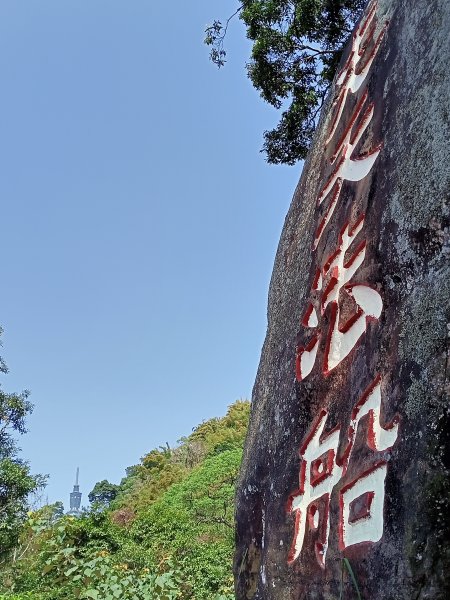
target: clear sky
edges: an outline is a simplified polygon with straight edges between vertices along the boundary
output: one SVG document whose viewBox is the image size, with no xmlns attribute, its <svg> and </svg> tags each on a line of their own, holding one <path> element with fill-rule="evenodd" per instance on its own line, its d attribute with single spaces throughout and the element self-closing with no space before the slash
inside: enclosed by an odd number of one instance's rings
<svg viewBox="0 0 450 600">
<path fill-rule="evenodd" d="M 227 40 L 229 63 L 219 72 L 210 62 L 203 42 L 205 24 L 233 13 L 236 5 L 233 1 L 91 0 L 2 0 L 0 9 L 0 171 L 2 283 L 0 322 L 4 329 L 2 353 L 11 371 L 1 382 L 6 391 L 30 390 L 35 412 L 28 420 L 30 431 L 19 440 L 24 454 L 35 472 L 49 473 L 48 501 L 62 500 L 66 507 L 78 465 L 84 505 L 95 482 L 105 478 L 118 484 L 128 466 L 137 463 L 146 452 L 167 442 L 172 445 L 204 419 L 224 414 L 229 403 L 250 395 L 265 333 L 268 284 L 282 224 L 301 168 L 268 166 L 260 152 L 263 131 L 276 125 L 277 112 L 263 103 L 245 75 L 249 46 L 240 23 L 234 22 Z"/>
</svg>

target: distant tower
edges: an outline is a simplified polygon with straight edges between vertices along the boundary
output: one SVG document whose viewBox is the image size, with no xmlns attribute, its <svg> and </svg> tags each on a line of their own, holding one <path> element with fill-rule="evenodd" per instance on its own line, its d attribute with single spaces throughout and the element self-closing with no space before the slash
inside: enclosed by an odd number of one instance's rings
<svg viewBox="0 0 450 600">
<path fill-rule="evenodd" d="M 79 490 L 79 467 L 77 467 L 75 484 L 73 490 L 70 494 L 70 509 L 67 514 L 74 516 L 80 516 L 81 512 L 80 510 L 82 493 Z"/>
</svg>

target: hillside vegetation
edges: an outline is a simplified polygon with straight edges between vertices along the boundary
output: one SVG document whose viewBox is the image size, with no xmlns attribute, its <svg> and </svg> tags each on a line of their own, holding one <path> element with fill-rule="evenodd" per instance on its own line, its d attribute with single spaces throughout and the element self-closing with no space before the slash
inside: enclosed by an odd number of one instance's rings
<svg viewBox="0 0 450 600">
<path fill-rule="evenodd" d="M 153 450 L 143 457 L 138 465 L 128 468 L 126 476 L 118 486 L 101 480 L 89 495 L 92 505 L 80 518 L 63 515 L 60 502 L 29 514 L 15 547 L 2 562 L 0 569 L 0 598 L 11 600 L 68 600 L 83 599 L 106 600 L 170 600 L 179 598 L 201 600 L 227 600 L 233 598 L 232 560 L 234 541 L 234 492 L 249 415 L 249 402 L 239 400 L 229 407 L 226 416 L 209 420 L 196 427 L 188 437 L 181 439 L 177 448 L 163 447 Z"/>
</svg>

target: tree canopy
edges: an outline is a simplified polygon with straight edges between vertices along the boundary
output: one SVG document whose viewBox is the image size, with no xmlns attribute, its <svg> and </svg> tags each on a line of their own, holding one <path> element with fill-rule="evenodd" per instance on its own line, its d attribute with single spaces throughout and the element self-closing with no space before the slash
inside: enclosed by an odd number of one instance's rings
<svg viewBox="0 0 450 600">
<path fill-rule="evenodd" d="M 104 505 L 108 505 L 115 499 L 119 492 L 120 486 L 113 484 L 106 480 L 101 481 L 96 483 L 92 491 L 88 494 L 88 498 L 91 503 L 96 503 Z"/>
<path fill-rule="evenodd" d="M 338 66 L 342 50 L 363 10 L 367 0 L 242 0 L 235 12 L 225 23 L 217 20 L 206 29 L 205 43 L 211 47 L 210 58 L 219 67 L 225 66 L 226 58 L 224 42 L 230 20 L 236 15 L 245 24 L 247 37 L 253 44 L 250 60 L 247 64 L 248 75 L 253 85 L 259 92 L 264 101 L 282 111 L 279 123 L 273 130 L 265 131 L 262 152 L 266 152 L 267 162 L 274 164 L 292 164 L 306 157 L 318 120 L 319 113 Z"/>
<path fill-rule="evenodd" d="M 16 544 L 22 524 L 25 520 L 27 511 L 29 507 L 29 495 L 44 486 L 46 478 L 40 475 L 31 475 L 28 463 L 19 457 L 19 451 L 16 441 L 16 435 L 26 433 L 26 417 L 33 411 L 33 405 L 28 401 L 29 392 L 25 391 L 19 394 L 15 393 L 7 393 L 0 389 L 0 557 L 4 557 Z M 9 371 L 4 361 L 0 357 L 0 372 L 5 374 Z M 0 327 L 0 336 L 2 331 Z"/>
</svg>

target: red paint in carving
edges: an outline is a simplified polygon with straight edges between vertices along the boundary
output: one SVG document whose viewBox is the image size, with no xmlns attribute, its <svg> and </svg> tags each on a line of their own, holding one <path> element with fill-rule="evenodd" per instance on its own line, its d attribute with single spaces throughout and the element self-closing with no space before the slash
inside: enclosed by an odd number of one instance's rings
<svg viewBox="0 0 450 600">
<path fill-rule="evenodd" d="M 331 475 L 333 468 L 335 457 L 335 452 L 331 449 L 330 449 L 320 457 L 312 462 L 310 468 L 310 480 L 311 486 L 315 487 L 316 486 L 329 476 Z"/>
<path fill-rule="evenodd" d="M 288 500 L 286 506 L 286 511 L 288 514 L 292 512 L 293 501 L 296 496 L 300 494 L 304 494 L 305 481 L 306 473 L 306 461 L 302 460 L 300 467 L 299 476 L 299 488 L 297 489 L 289 495 Z"/>
<path fill-rule="evenodd" d="M 328 376 L 335 367 L 330 368 L 328 361 L 333 331 L 334 331 L 336 327 L 339 333 L 345 334 L 359 318 L 364 315 L 364 311 L 359 307 L 357 308 L 357 312 L 342 326 L 337 325 L 337 319 L 339 315 L 338 305 L 336 301 L 330 304 L 331 308 L 330 313 L 330 322 L 326 340 L 323 369 L 324 376 Z M 363 334 L 356 340 L 356 341 L 352 349 L 344 359 L 350 357 L 358 346 L 360 340 Z M 371 316 L 366 316 L 366 331 L 368 321 L 373 319 Z"/>
<path fill-rule="evenodd" d="M 357 219 L 356 220 L 353 226 L 349 231 L 349 237 L 353 237 L 358 228 L 364 223 L 365 219 L 365 213 L 361 213 Z M 340 243 L 342 243 L 345 227 L 350 223 L 347 220 L 347 224 L 342 228 L 340 236 Z"/>
<path fill-rule="evenodd" d="M 330 133 L 325 143 L 325 147 L 326 149 L 336 129 L 338 124 L 338 120 L 342 114 L 343 106 L 346 101 L 348 93 L 347 84 L 352 72 L 350 69 L 347 73 L 345 80 L 343 84 L 343 88 L 340 92 L 334 108 L 334 115 L 331 121 L 329 129 L 332 133 Z M 352 52 L 347 61 L 346 66 L 351 61 L 352 57 Z"/>
<path fill-rule="evenodd" d="M 315 555 L 318 562 L 322 569 L 326 568 L 325 567 L 324 554 L 324 548 L 328 541 L 327 538 L 327 526 L 329 519 L 330 494 L 326 494 L 320 498 L 318 502 L 323 501 L 324 507 L 324 514 L 320 516 L 319 527 L 319 539 L 315 545 Z"/>
<path fill-rule="evenodd" d="M 322 409 L 319 414 L 314 421 L 300 448 L 299 452 L 300 456 L 304 455 L 308 447 L 315 435 L 324 416 L 328 415 L 328 410 Z M 333 432 L 329 432 L 328 435 Z"/>
<path fill-rule="evenodd" d="M 308 508 L 308 523 L 311 530 L 317 529 L 314 520 L 315 515 L 318 510 L 318 506 L 314 501 Z"/>
<path fill-rule="evenodd" d="M 338 331 L 343 334 L 349 331 L 350 329 L 357 320 L 364 315 L 364 311 L 359 307 L 358 307 L 357 311 L 343 326 L 339 327 L 338 326 Z M 354 348 L 359 340 L 359 339 L 355 342 Z M 367 327 L 367 323 L 366 321 L 366 325 Z"/>
<path fill-rule="evenodd" d="M 326 375 L 351 353 L 367 329 L 367 325 L 370 320 L 377 320 L 379 313 L 365 313 L 365 309 L 361 307 L 356 299 L 357 305 L 356 313 L 341 326 L 339 326 L 339 295 L 341 290 L 353 297 L 352 291 L 355 287 L 371 289 L 379 296 L 378 291 L 368 285 L 351 283 L 343 283 L 353 277 L 356 269 L 363 259 L 367 245 L 365 239 L 359 243 L 347 261 L 343 262 L 346 252 L 353 246 L 354 239 L 364 223 L 365 215 L 361 214 L 350 230 L 348 220 L 343 226 L 339 234 L 338 249 L 329 256 L 323 268 L 323 276 L 329 278 L 322 296 L 320 308 L 322 316 L 330 304 L 330 321 L 325 346 L 323 373 Z M 329 363 L 332 350 L 333 335 L 346 334 L 356 322 L 365 316 L 364 328 L 359 335 L 352 343 L 352 348 L 345 353 L 340 360 L 335 356 L 332 364 Z M 346 273 L 353 267 L 353 273 Z M 358 266 L 354 264 L 358 261 Z"/>
<path fill-rule="evenodd" d="M 310 303 L 307 308 L 301 322 L 302 325 L 306 327 L 309 327 L 309 320 L 312 313 L 314 309 L 314 307 L 312 303 Z"/>
<path fill-rule="evenodd" d="M 348 429 L 347 440 L 347 444 L 344 451 L 341 456 L 337 457 L 336 461 L 338 465 L 343 468 L 343 476 L 345 476 L 348 467 L 348 463 L 351 451 L 353 446 L 354 440 L 356 433 L 356 429 L 351 424 Z"/>
<path fill-rule="evenodd" d="M 346 547 L 344 543 L 344 513 L 343 515 L 344 507 L 343 496 L 346 491 L 350 489 L 361 479 L 369 475 L 373 472 L 377 470 L 380 466 L 388 464 L 385 461 L 378 461 L 371 467 L 364 471 L 357 477 L 349 483 L 344 486 L 340 491 L 339 496 L 339 524 L 338 528 L 339 534 L 339 548 L 342 552 Z M 371 544 L 374 542 L 368 541 L 362 543 Z M 373 492 L 372 490 L 369 491 Z"/>
<path fill-rule="evenodd" d="M 334 290 L 338 282 L 338 276 L 337 269 L 333 269 L 333 274 L 329 280 L 328 284 L 324 291 L 322 298 L 321 307 L 321 312 L 323 316 L 327 302 L 329 297 Z"/>
<path fill-rule="evenodd" d="M 356 272 L 339 274 L 341 268 L 348 270 L 353 266 L 366 250 L 366 241 L 361 241 L 348 261 L 344 263 L 345 257 L 339 257 L 338 265 L 331 266 L 341 251 L 346 252 L 351 246 L 355 232 L 364 221 L 363 214 L 349 232 L 347 221 L 340 233 L 338 250 L 329 257 L 322 270 L 317 269 L 312 288 L 317 291 L 323 275 L 329 278 L 322 295 L 321 312 L 330 303 L 330 324 L 325 345 L 324 373 L 328 375 L 328 359 L 334 331 L 344 334 L 359 320 L 365 316 L 365 332 L 369 319 L 375 320 L 379 317 L 381 299 L 377 298 L 360 288 L 370 288 L 379 296 L 378 291 L 368 285 L 348 283 Z M 352 154 L 373 116 L 374 104 L 370 103 L 362 113 L 369 92 L 365 91 L 359 101 L 344 132 L 337 143 L 331 162 L 338 161 L 317 199 L 318 206 L 332 192 L 330 203 L 316 230 L 313 246 L 315 250 L 338 201 L 345 176 L 353 182 L 360 179 L 368 173 L 374 161 L 358 166 L 357 161 L 364 160 L 380 152 L 382 144 L 352 159 Z M 340 90 L 333 107 L 335 112 L 331 124 L 331 131 L 325 145 L 330 142 L 336 130 L 348 93 L 357 91 L 364 82 L 386 31 L 387 21 L 375 41 L 377 1 L 369 6 L 368 12 L 354 33 L 352 50 L 338 77 Z M 378 376 L 354 406 L 352 413 L 352 420 L 347 433 L 347 444 L 343 454 L 338 459 L 331 448 L 310 463 L 310 486 L 315 487 L 332 474 L 335 463 L 342 469 L 334 474 L 334 478 L 345 475 L 351 455 L 360 419 L 368 414 L 367 445 L 376 452 L 377 439 L 380 448 L 385 449 L 397 433 L 385 434 L 389 429 L 393 429 L 398 423 L 397 417 L 383 429 L 379 423 L 375 423 L 375 414 L 380 415 L 381 404 L 376 408 L 365 407 L 365 413 L 359 414 L 380 380 Z M 316 542 L 316 558 L 323 568 L 327 541 L 326 525 L 329 521 L 329 509 L 330 493 L 319 499 L 315 498 L 307 508 L 305 516 L 296 508 L 294 540 L 289 553 L 288 562 L 293 562 L 296 551 L 295 546 L 302 517 L 306 516 L 310 530 L 319 529 L 320 541 Z M 350 502 L 348 520 L 351 524 L 370 517 L 375 491 L 369 490 Z M 354 292 L 358 305 L 357 311 L 343 326 L 339 328 L 339 293 L 342 288 L 349 295 L 357 285 L 360 289 Z M 340 490 L 339 547 L 344 550 L 343 495 L 362 479 L 368 476 L 387 462 L 381 460 Z M 358 325 L 341 352 L 339 335 L 332 360 L 333 369 L 340 363 L 342 354 L 349 356 L 358 343 L 364 332 L 353 342 L 360 329 Z M 322 410 L 311 428 L 300 449 L 300 456 L 303 456 L 327 414 L 327 410 Z M 291 513 L 295 497 L 304 494 L 306 474 L 306 460 L 302 458 L 299 476 L 300 489 L 289 497 L 288 509 Z M 301 358 L 303 350 L 311 351 L 321 335 L 316 335 L 306 348 L 297 347 L 296 374 L 298 380 L 302 381 Z M 302 321 L 303 326 L 308 326 L 314 307 L 310 302 Z M 358 537 L 350 537 L 347 530 L 345 539 L 350 543 L 359 543 Z M 348 161 L 342 172 L 343 178 L 338 177 L 340 169 L 346 161 L 352 160 L 353 166 Z M 324 516 L 322 516 L 319 502 L 325 498 Z M 350 239 L 350 244 L 343 245 L 344 232 Z M 337 425 L 333 431 L 321 436 L 325 438 L 341 428 Z M 300 498 L 297 506 L 305 507 L 304 500 Z M 329 302 L 330 296 L 334 291 L 337 299 Z M 371 52 L 367 56 L 367 49 L 374 42 Z M 318 512 L 317 528 L 313 520 Z M 360 491 L 356 489 L 350 497 Z M 380 435 L 380 428 L 386 431 Z M 297 552 L 302 548 L 298 543 Z"/>
<path fill-rule="evenodd" d="M 384 24 L 376 40 L 373 48 L 370 54 L 366 57 L 359 61 L 357 66 L 355 70 L 355 74 L 358 75 L 363 71 L 366 66 L 374 57 L 377 53 L 389 25 L 388 19 Z M 376 28 L 375 24 L 371 29 L 368 40 L 363 45 L 359 54 L 362 57 L 366 50 L 370 42 L 373 38 L 374 33 Z"/>
<path fill-rule="evenodd" d="M 374 103 L 369 104 L 361 117 L 364 105 L 368 97 L 368 92 L 366 91 L 355 108 L 348 124 L 337 145 L 336 150 L 330 161 L 335 164 L 331 173 L 322 187 L 317 198 L 318 207 L 334 190 L 327 210 L 318 227 L 312 249 L 315 249 L 326 226 L 333 214 L 341 191 L 342 180 L 358 181 L 367 176 L 382 148 L 382 143 L 359 156 L 353 157 L 354 152 L 363 134 L 367 129 L 374 112 Z"/>
<path fill-rule="evenodd" d="M 315 545 L 315 553 L 318 564 L 323 568 L 325 568 L 324 557 L 324 548 L 327 541 L 327 525 L 329 518 L 329 514 L 330 494 L 325 494 L 309 506 L 307 512 L 307 519 L 310 530 L 314 531 L 314 530 L 318 529 L 319 533 L 319 539 Z M 302 516 L 301 511 L 297 509 L 295 516 L 293 541 L 289 551 L 287 560 L 288 564 L 292 564 L 295 560 L 295 544 Z M 314 524 L 314 517 L 316 512 L 319 512 L 319 526 L 316 528 Z M 324 506 L 322 515 L 320 514 L 319 503 L 322 502 Z"/>
<path fill-rule="evenodd" d="M 381 381 L 381 376 L 377 375 L 374 380 L 365 391 L 354 407 L 351 414 L 351 420 L 359 422 L 359 413 L 361 409 L 366 403 L 369 397 L 373 392 L 376 387 Z M 367 444 L 372 450 L 377 451 L 375 440 L 375 424 L 374 420 L 375 418 L 373 410 L 371 409 L 368 414 L 369 418 L 367 433 L 367 439 L 366 437 Z M 395 415 L 393 419 L 381 427 L 388 431 L 397 426 L 400 420 L 398 415 Z M 351 433 L 349 428 L 349 440 L 351 435 L 354 435 L 355 431 Z M 384 450 L 389 450 L 393 447 L 391 446 Z M 381 404 L 380 406 L 380 418 L 381 416 Z"/>
<path fill-rule="evenodd" d="M 301 381 L 304 379 L 301 368 L 301 358 L 304 351 L 310 352 L 314 347 L 317 341 L 319 342 L 321 335 L 319 334 L 315 334 L 306 346 L 307 347 L 301 346 L 297 346 L 296 359 L 296 380 Z"/>
<path fill-rule="evenodd" d="M 356 144 L 358 139 L 362 134 L 367 127 L 372 118 L 374 110 L 374 103 L 372 102 L 367 106 L 366 110 L 365 110 L 356 130 L 352 132 L 350 139 L 350 143 L 352 146 Z M 360 156 L 365 156 L 364 154 Z"/>
<path fill-rule="evenodd" d="M 339 198 L 341 191 L 343 183 L 342 179 L 338 179 L 334 187 L 334 191 L 327 209 L 316 230 L 315 237 L 313 244 L 313 250 L 316 249 L 324 229 L 329 219 L 329 215 L 332 214 Z"/>
<path fill-rule="evenodd" d="M 316 273 L 313 282 L 312 288 L 313 290 L 317 290 L 321 289 L 322 285 L 321 280 L 321 270 L 317 268 Z"/>
<path fill-rule="evenodd" d="M 302 515 L 300 510 L 296 510 L 295 513 L 294 534 L 293 539 L 290 550 L 289 551 L 287 561 L 288 564 L 292 564 L 295 560 L 295 544 L 297 537 L 300 524 L 300 520 Z"/>
<path fill-rule="evenodd" d="M 355 108 L 348 124 L 336 145 L 335 152 L 331 158 L 331 162 L 334 162 L 339 154 L 345 152 L 346 148 L 345 144 L 347 139 L 357 120 L 368 97 L 368 91 L 365 91 Z M 354 141 L 363 128 L 366 116 L 373 110 L 374 104 L 371 102 L 365 112 L 363 118 L 354 134 L 350 136 L 350 142 L 353 146 Z"/>
<path fill-rule="evenodd" d="M 346 231 L 349 226 L 349 220 L 346 220 L 341 228 L 338 239 L 338 249 L 330 255 L 326 261 L 323 268 L 323 275 L 326 276 L 333 262 L 341 252 L 344 241 L 344 236 Z M 362 213 L 356 220 L 352 228 L 348 228 L 348 237 L 350 238 L 354 237 L 357 230 L 364 223 L 365 217 L 365 213 Z M 357 256 L 365 247 L 366 242 L 361 242 L 360 244 L 354 252 L 351 259 L 346 262 L 343 268 L 347 268 L 352 265 Z M 360 247 L 364 244 L 363 248 Z"/>
<path fill-rule="evenodd" d="M 360 27 L 360 36 L 363 38 L 369 25 L 375 25 L 374 17 L 378 2 L 374 1 L 371 7 L 369 4 L 369 9 L 367 14 L 361 22 Z M 364 47 L 360 49 L 360 54 L 362 54 L 364 50 Z"/>
<path fill-rule="evenodd" d="M 381 381 L 381 375 L 378 374 L 373 381 L 364 392 L 360 398 L 355 405 L 352 411 L 351 416 L 352 421 L 356 421 L 358 413 L 360 409 L 366 402 L 368 398 L 371 394 L 375 388 Z"/>
<path fill-rule="evenodd" d="M 324 194 L 331 181 L 335 178 L 337 173 L 345 161 L 345 155 L 340 157 L 340 159 L 336 164 L 333 170 L 329 176 L 326 182 L 323 186 L 319 195 L 317 199 L 317 204 L 319 207 L 325 197 Z"/>
<path fill-rule="evenodd" d="M 323 375 L 328 376 L 331 371 L 328 367 L 328 358 L 330 351 L 332 333 L 335 325 L 338 314 L 338 308 L 337 303 L 333 302 L 330 306 L 331 306 L 330 313 L 330 322 L 326 339 L 324 357 Z"/>
<path fill-rule="evenodd" d="M 352 501 L 349 506 L 349 523 L 354 523 L 370 516 L 370 512 L 372 504 L 374 497 L 374 491 L 368 491 Z"/>
</svg>

